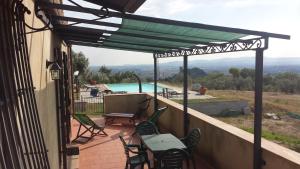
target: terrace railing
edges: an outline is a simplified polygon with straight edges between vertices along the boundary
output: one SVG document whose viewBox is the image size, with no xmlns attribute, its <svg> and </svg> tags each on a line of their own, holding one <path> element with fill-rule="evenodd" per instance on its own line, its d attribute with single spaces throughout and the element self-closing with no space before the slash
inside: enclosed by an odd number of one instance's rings
<svg viewBox="0 0 300 169">
<path fill-rule="evenodd" d="M 80 97 L 74 101 L 74 112 L 77 113 L 85 114 L 90 115 L 98 115 L 103 114 L 103 94 L 101 94 L 101 93 L 96 96 L 92 96 L 90 95 L 90 91 L 82 91 Z"/>
</svg>

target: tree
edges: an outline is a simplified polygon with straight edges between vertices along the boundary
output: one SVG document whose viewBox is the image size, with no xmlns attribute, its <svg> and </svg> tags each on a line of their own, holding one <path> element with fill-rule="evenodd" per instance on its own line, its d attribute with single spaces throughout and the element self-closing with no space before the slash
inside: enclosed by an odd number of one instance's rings
<svg viewBox="0 0 300 169">
<path fill-rule="evenodd" d="M 254 69 L 244 68 L 240 70 L 240 76 L 244 78 L 250 77 L 250 78 L 254 79 L 255 77 L 255 70 Z"/>
<path fill-rule="evenodd" d="M 102 65 L 98 71 L 99 75 L 99 80 L 100 80 L 99 82 L 105 83 L 109 83 L 111 80 L 111 74 L 112 70 L 108 68 L 104 65 L 103 66 Z"/>
<path fill-rule="evenodd" d="M 277 74 L 274 78 L 275 83 L 278 90 L 287 93 L 295 93 L 297 91 L 298 81 L 300 78 L 298 74 L 290 72 L 284 72 L 286 73 L 281 73 Z"/>
<path fill-rule="evenodd" d="M 195 67 L 194 68 L 188 69 L 188 74 L 191 78 L 195 79 L 193 78 L 197 78 L 202 77 L 207 75 L 207 73 L 203 70 L 199 68 Z"/>
<path fill-rule="evenodd" d="M 240 72 L 238 68 L 235 68 L 233 67 L 229 69 L 229 73 L 234 77 L 232 78 L 238 78 L 240 76 Z"/>
<path fill-rule="evenodd" d="M 98 72 L 101 72 L 99 73 L 110 75 L 112 70 L 108 68 L 104 65 L 102 66 L 101 66 Z"/>
<path fill-rule="evenodd" d="M 88 57 L 87 59 L 84 54 L 81 52 L 77 53 L 73 51 L 71 53 L 73 63 L 72 64 L 74 73 L 75 71 L 79 71 L 79 75 L 80 75 L 84 74 L 87 69 L 89 65 Z"/>
<path fill-rule="evenodd" d="M 190 82 L 188 83 L 192 84 L 192 82 L 195 78 L 196 79 L 206 76 L 208 74 L 203 70 L 199 68 L 195 67 L 187 70 L 188 78 Z M 181 84 L 183 81 L 183 73 L 184 75 L 183 70 L 184 72 L 183 67 L 180 67 L 179 70 L 179 72 L 172 76 L 164 79 L 166 80 L 166 81 L 178 83 L 180 82 Z"/>
</svg>

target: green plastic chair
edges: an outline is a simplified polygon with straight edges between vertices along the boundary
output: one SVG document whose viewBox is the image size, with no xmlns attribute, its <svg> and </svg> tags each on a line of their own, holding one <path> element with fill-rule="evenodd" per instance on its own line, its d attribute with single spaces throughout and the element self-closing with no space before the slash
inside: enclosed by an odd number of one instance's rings
<svg viewBox="0 0 300 169">
<path fill-rule="evenodd" d="M 179 149 L 173 148 L 175 149 L 170 149 L 165 151 L 161 153 L 157 159 L 158 161 L 158 166 L 155 168 L 162 169 L 184 169 L 183 161 L 185 161 L 188 157 L 188 152 L 184 151 L 186 150 Z"/>
<path fill-rule="evenodd" d="M 126 163 L 125 169 L 129 169 L 127 168 L 130 167 L 130 169 L 134 169 L 138 166 L 141 166 L 141 168 L 144 168 L 144 164 L 147 163 L 149 169 L 150 169 L 150 163 L 148 159 L 147 152 L 143 151 L 142 150 L 140 146 L 141 145 L 131 144 L 127 144 L 122 136 L 119 136 L 120 139 L 124 147 L 125 154 L 127 158 Z M 133 151 L 132 148 L 134 148 L 138 150 L 139 151 Z M 130 153 L 135 155 L 131 156 L 130 156 Z"/>
<path fill-rule="evenodd" d="M 150 116 L 150 117 L 146 120 L 151 122 L 155 124 L 156 124 L 159 118 L 168 107 L 167 106 L 165 107 L 160 108 Z"/>
<path fill-rule="evenodd" d="M 97 124 L 86 115 L 84 114 L 74 114 L 73 117 L 76 120 L 80 123 L 80 125 L 78 129 L 76 137 L 71 141 L 74 142 L 82 142 L 78 140 L 81 138 L 88 139 L 84 142 L 87 142 L 95 136 L 101 134 L 107 136 L 107 134 L 104 130 L 105 126 L 101 126 Z M 90 136 L 84 136 L 85 132 L 86 133 L 89 132 L 90 134 Z M 82 127 L 85 129 L 83 132 L 80 132 Z"/>
<path fill-rule="evenodd" d="M 195 128 L 191 130 L 186 137 L 180 139 L 186 146 L 187 147 L 187 151 L 189 154 L 188 158 L 191 160 L 192 160 L 193 166 L 194 169 L 196 168 L 196 164 L 193 156 L 193 152 L 196 148 L 199 143 L 201 136 L 201 130 L 199 128 Z M 189 166 L 189 163 L 188 164 Z"/>
<path fill-rule="evenodd" d="M 152 122 L 148 121 L 143 121 L 141 122 L 136 126 L 134 135 L 135 133 L 140 135 L 140 136 L 144 135 L 148 135 L 159 134 L 159 132 L 156 126 Z"/>
</svg>

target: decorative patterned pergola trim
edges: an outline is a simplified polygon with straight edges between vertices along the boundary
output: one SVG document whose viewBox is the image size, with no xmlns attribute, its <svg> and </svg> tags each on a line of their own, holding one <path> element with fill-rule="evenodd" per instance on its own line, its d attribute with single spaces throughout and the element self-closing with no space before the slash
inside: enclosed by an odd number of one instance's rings
<svg viewBox="0 0 300 169">
<path fill-rule="evenodd" d="M 180 49 L 176 51 L 172 50 L 174 51 L 160 52 L 154 53 L 154 57 L 158 58 L 177 57 L 188 55 L 188 56 L 193 55 L 202 55 L 209 54 L 226 53 L 231 52 L 246 51 L 260 49 L 267 49 L 268 47 L 268 38 L 254 38 L 256 39 L 242 40 L 241 40 L 233 42 L 214 44 L 203 46 L 196 46 L 192 48 L 186 49 Z"/>
</svg>

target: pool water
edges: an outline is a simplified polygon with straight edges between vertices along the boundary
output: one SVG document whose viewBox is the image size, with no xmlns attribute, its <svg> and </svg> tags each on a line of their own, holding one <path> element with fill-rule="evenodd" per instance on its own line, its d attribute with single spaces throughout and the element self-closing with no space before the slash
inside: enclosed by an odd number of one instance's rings
<svg viewBox="0 0 300 169">
<path fill-rule="evenodd" d="M 138 83 L 118 83 L 116 84 L 106 84 L 107 87 L 114 92 L 121 91 L 125 91 L 129 93 L 134 93 L 139 92 L 139 87 Z M 154 93 L 154 84 L 148 83 L 142 83 L 142 92 Z M 157 90 L 158 92 L 162 92 L 163 88 L 159 86 L 157 86 Z"/>
</svg>

